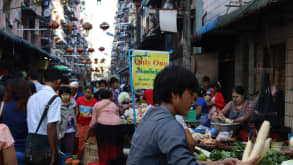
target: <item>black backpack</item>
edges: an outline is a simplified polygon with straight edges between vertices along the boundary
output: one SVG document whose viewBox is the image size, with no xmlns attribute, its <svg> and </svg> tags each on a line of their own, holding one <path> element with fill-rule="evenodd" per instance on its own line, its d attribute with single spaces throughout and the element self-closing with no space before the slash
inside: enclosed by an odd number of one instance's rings
<svg viewBox="0 0 293 165">
<path fill-rule="evenodd" d="M 260 95 L 259 96 L 255 107 L 255 111 L 250 120 L 250 122 L 257 123 L 255 124 L 260 124 L 265 120 L 266 120 L 270 121 L 272 128 L 280 128 L 281 126 L 281 121 L 279 116 L 278 109 L 277 105 L 272 95 L 271 89 L 270 78 L 269 74 L 265 73 L 263 76 L 261 87 Z"/>
</svg>

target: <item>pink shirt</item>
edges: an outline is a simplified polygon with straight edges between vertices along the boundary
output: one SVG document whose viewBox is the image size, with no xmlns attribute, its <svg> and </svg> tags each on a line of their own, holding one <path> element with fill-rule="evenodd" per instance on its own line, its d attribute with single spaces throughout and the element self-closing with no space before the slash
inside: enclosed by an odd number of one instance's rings
<svg viewBox="0 0 293 165">
<path fill-rule="evenodd" d="M 107 104 L 110 100 L 104 99 L 103 100 L 95 104 L 94 109 L 93 107 L 92 119 L 90 123 L 90 127 L 92 127 L 97 123 L 99 123 L 105 125 L 120 125 L 121 123 L 119 113 L 119 109 L 117 105 L 115 103 L 111 102 L 110 104 L 103 108 L 99 114 L 97 113 L 100 108 L 104 106 L 103 105 Z"/>
<path fill-rule="evenodd" d="M 14 145 L 14 140 L 8 127 L 4 124 L 0 124 L 0 151 L 4 151 L 3 150 L 8 148 Z"/>
<path fill-rule="evenodd" d="M 4 124 L 0 124 L 0 164 L 2 164 L 2 159 L 3 161 L 2 154 L 3 150 L 7 149 L 8 148 L 13 146 L 14 144 L 14 140 L 8 127 Z"/>
</svg>

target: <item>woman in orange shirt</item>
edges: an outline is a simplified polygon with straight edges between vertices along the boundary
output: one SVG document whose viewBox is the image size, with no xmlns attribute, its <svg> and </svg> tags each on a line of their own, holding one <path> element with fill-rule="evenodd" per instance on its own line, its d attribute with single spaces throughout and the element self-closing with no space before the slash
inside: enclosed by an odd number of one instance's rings
<svg viewBox="0 0 293 165">
<path fill-rule="evenodd" d="M 220 82 L 218 81 L 216 84 L 211 87 L 211 93 L 212 91 L 210 101 L 208 102 L 209 110 L 209 114 L 212 115 L 217 115 L 221 110 L 222 109 L 225 107 L 225 103 L 223 94 L 220 92 L 221 86 Z"/>
</svg>

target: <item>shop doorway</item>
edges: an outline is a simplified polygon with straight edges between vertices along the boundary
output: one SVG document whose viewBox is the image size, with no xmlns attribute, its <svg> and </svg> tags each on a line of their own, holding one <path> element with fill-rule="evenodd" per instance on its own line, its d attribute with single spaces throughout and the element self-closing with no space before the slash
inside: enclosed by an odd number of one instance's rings
<svg viewBox="0 0 293 165">
<path fill-rule="evenodd" d="M 221 82 L 222 86 L 222 92 L 224 96 L 225 100 L 226 103 L 231 100 L 232 90 L 234 86 L 234 57 L 231 50 L 231 52 L 224 52 L 219 54 L 219 81 Z"/>
</svg>

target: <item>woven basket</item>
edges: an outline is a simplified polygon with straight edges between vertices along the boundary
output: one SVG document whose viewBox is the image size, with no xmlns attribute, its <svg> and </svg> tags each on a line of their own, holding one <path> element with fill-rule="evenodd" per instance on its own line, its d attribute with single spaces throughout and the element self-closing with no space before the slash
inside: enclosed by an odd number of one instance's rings
<svg viewBox="0 0 293 165">
<path fill-rule="evenodd" d="M 96 138 L 94 137 L 90 137 L 84 145 L 84 148 L 83 163 L 85 165 L 89 164 L 87 163 L 99 162 L 98 148 Z"/>
</svg>

